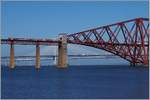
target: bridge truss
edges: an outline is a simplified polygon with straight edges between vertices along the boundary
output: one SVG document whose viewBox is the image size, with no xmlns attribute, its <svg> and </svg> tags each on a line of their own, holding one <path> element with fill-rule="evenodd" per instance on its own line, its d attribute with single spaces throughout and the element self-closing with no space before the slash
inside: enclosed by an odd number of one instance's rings
<svg viewBox="0 0 150 100">
<path fill-rule="evenodd" d="M 149 61 L 149 19 L 147 18 L 138 18 L 130 20 L 121 22 L 120 22 L 113 24 L 100 27 L 91 29 L 85 31 L 79 32 L 73 34 L 67 35 L 67 39 L 68 43 L 78 44 L 82 45 L 89 46 L 105 50 L 121 57 L 127 60 L 133 64 L 139 63 L 142 64 L 147 65 Z"/>
</svg>

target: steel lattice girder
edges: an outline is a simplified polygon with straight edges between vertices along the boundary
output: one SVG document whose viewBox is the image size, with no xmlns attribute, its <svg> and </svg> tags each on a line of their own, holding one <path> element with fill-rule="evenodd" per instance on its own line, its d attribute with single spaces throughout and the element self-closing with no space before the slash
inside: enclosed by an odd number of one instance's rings
<svg viewBox="0 0 150 100">
<path fill-rule="evenodd" d="M 72 34 L 68 35 L 67 36 L 68 43 L 79 44 L 93 47 L 105 50 L 121 57 L 129 61 L 134 64 L 136 63 L 147 64 L 148 64 L 149 60 L 149 19 L 147 18 L 138 18 L 134 19 L 117 23 L 100 27 Z"/>
</svg>

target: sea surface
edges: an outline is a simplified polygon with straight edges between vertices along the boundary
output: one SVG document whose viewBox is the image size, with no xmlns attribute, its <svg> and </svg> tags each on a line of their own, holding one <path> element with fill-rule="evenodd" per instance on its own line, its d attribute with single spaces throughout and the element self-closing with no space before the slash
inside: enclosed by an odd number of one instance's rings
<svg viewBox="0 0 150 100">
<path fill-rule="evenodd" d="M 45 66 L 41 66 L 41 70 L 37 70 L 32 66 L 18 66 L 13 70 L 9 69 L 8 66 L 2 66 L 1 69 L 1 95 L 2 99 L 56 99 L 54 98 L 59 99 L 59 98 L 64 99 L 117 99 L 115 98 L 124 99 L 144 99 L 149 98 L 149 72 L 148 68 L 142 66 L 138 66 L 132 67 L 128 65 L 91 65 L 87 64 L 89 65 L 73 65 L 67 66 L 69 67 L 65 69 L 61 69 L 55 68 L 57 67 L 53 65 Z"/>
</svg>

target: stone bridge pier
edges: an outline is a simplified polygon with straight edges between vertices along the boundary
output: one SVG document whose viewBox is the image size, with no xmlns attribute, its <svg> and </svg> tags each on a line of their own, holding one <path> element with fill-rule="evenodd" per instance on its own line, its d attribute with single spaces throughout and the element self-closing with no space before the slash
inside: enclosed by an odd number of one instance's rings
<svg viewBox="0 0 150 100">
<path fill-rule="evenodd" d="M 14 44 L 12 42 L 10 45 L 10 66 L 8 66 L 12 69 L 16 68 L 15 67 L 14 54 Z"/>
<path fill-rule="evenodd" d="M 59 33 L 59 37 L 58 41 L 59 39 L 58 48 L 58 53 L 57 66 L 59 68 L 67 68 L 68 63 L 67 58 L 67 38 L 66 34 L 62 33 L 60 35 Z"/>
</svg>

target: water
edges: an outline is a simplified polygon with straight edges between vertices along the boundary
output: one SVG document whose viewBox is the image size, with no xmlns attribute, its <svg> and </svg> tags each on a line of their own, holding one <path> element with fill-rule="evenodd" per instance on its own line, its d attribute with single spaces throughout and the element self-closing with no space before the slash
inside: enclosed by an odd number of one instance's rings
<svg viewBox="0 0 150 100">
<path fill-rule="evenodd" d="M 70 98 L 70 99 L 74 98 L 79 99 L 79 98 L 83 99 L 97 99 L 102 98 L 100 99 L 108 98 L 106 99 L 114 98 L 127 99 L 148 98 L 148 93 L 149 95 L 148 88 L 149 90 L 148 73 L 148 68 L 140 67 L 131 67 L 127 65 L 90 65 L 86 66 L 86 65 L 79 66 L 75 65 L 77 66 L 70 66 L 66 69 L 58 69 L 54 66 L 42 66 L 40 70 L 36 70 L 35 71 L 34 66 L 17 66 L 15 70 L 11 70 L 7 67 L 2 66 L 2 70 L 1 93 L 2 98 L 9 99 L 11 98 L 16 99 L 25 99 L 29 98 L 31 99 L 35 99 L 40 98 L 38 99 L 59 98 Z"/>
</svg>

